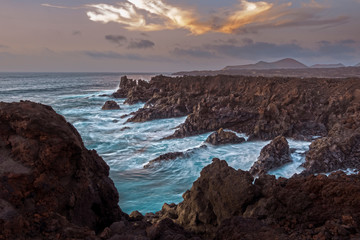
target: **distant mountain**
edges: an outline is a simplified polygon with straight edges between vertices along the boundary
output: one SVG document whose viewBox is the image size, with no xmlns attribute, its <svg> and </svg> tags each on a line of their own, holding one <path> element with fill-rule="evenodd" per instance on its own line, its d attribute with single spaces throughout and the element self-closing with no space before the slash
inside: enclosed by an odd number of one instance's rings
<svg viewBox="0 0 360 240">
<path fill-rule="evenodd" d="M 360 62 L 359 64 L 355 65 L 355 67 L 360 67 Z"/>
<path fill-rule="evenodd" d="M 228 66 L 223 69 L 224 70 L 245 70 L 243 69 L 250 70 L 259 70 L 280 69 L 301 69 L 308 68 L 307 66 L 295 60 L 290 58 L 286 58 L 278 61 L 272 62 L 267 62 L 261 61 L 255 64 L 242 65 L 232 66 Z"/>
<path fill-rule="evenodd" d="M 339 64 L 316 64 L 310 67 L 313 68 L 336 68 L 347 67 L 341 63 L 337 63 Z"/>
</svg>

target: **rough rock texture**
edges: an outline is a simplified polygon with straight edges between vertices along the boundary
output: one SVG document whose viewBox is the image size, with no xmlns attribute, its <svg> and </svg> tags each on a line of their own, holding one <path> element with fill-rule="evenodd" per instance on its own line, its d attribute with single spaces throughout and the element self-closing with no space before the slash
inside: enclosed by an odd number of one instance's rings
<svg viewBox="0 0 360 240">
<path fill-rule="evenodd" d="M 360 175 L 354 175 L 348 176 L 341 172 L 335 173 L 327 177 L 323 175 L 305 177 L 301 176 L 295 176 L 289 179 L 277 179 L 273 176 L 261 175 L 253 184 L 253 179 L 249 172 L 237 171 L 227 166 L 227 162 L 214 159 L 212 164 L 202 170 L 200 178 L 194 182 L 192 188 L 183 195 L 184 201 L 176 206 L 165 205 L 159 214 L 173 219 L 187 230 L 203 235 L 205 239 L 353 239 L 360 238 L 360 213 L 359 209 L 360 203 Z"/>
<path fill-rule="evenodd" d="M 187 76 L 174 78 L 162 76 L 154 77 L 149 83 L 136 81 L 122 78 L 119 91 L 128 97 L 128 103 L 135 102 L 133 96 L 139 94 L 146 103 L 144 107 L 136 112 L 128 121 L 141 122 L 154 119 L 184 116 L 188 115 L 187 119 L 171 137 L 183 137 L 226 128 L 251 135 L 251 139 L 259 139 L 270 140 L 280 135 L 302 139 L 309 140 L 314 136 L 326 136 L 328 132 L 336 123 L 349 118 L 353 111 L 360 112 L 354 106 L 360 102 L 360 81 L 356 79 L 311 79 L 250 77 L 218 75 L 220 76 Z"/>
<path fill-rule="evenodd" d="M 120 106 L 114 101 L 106 101 L 102 108 L 102 110 L 116 110 L 120 109 Z"/>
<path fill-rule="evenodd" d="M 270 170 L 281 166 L 287 163 L 291 162 L 291 155 L 288 143 L 285 137 L 281 136 L 278 136 L 262 149 L 259 156 L 257 161 L 253 165 L 250 170 L 251 175 L 256 175 L 266 173 Z"/>
<path fill-rule="evenodd" d="M 206 140 L 206 142 L 211 144 L 214 145 L 230 144 L 234 144 L 241 143 L 245 141 L 245 139 L 243 138 L 238 137 L 235 133 L 227 131 L 224 131 L 221 127 L 219 130 L 211 134 Z"/>
<path fill-rule="evenodd" d="M 57 114 L 51 107 L 30 102 L 23 102 L 19 103 L 0 103 L 0 239 L 32 239 L 41 238 L 45 239 L 66 238 L 82 239 L 95 237 L 95 233 L 124 216 L 118 205 L 118 194 L 112 181 L 109 177 L 109 168 L 94 150 L 90 151 L 85 148 L 80 136 L 73 126 L 65 121 L 63 117 Z"/>
<path fill-rule="evenodd" d="M 212 164 L 204 168 L 201 172 L 200 178 L 194 182 L 192 188 L 183 194 L 184 201 L 177 206 L 177 213 L 178 217 L 176 222 L 192 231 L 201 232 L 214 231 L 214 228 L 220 225 L 222 221 L 233 216 L 241 215 L 245 209 L 246 206 L 253 202 L 259 193 L 253 184 L 253 177 L 247 172 L 240 170 L 235 170 L 229 167 L 226 162 L 218 159 L 214 159 Z"/>
<path fill-rule="evenodd" d="M 335 126 L 333 130 L 328 137 L 322 138 L 315 141 L 310 145 L 310 149 L 306 156 L 306 161 L 303 165 L 306 169 L 303 174 L 325 173 L 340 169 L 344 170 L 349 168 L 354 169 L 360 169 L 360 127 L 355 130 L 347 128 L 341 128 L 337 130 Z"/>
</svg>

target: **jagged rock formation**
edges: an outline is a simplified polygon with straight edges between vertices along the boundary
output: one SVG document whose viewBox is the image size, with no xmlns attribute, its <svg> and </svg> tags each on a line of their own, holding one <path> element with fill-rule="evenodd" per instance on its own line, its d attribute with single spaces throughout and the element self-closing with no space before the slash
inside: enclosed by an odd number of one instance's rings
<svg viewBox="0 0 360 240">
<path fill-rule="evenodd" d="M 261 150 L 260 155 L 249 171 L 253 175 L 257 175 L 261 174 L 266 173 L 270 170 L 280 167 L 287 163 L 291 162 L 291 158 L 289 146 L 286 138 L 282 136 L 279 136 L 274 139 L 267 145 Z"/>
<path fill-rule="evenodd" d="M 23 102 L 19 103 L 0 103 L 0 172 L 1 176 L 0 185 L 0 239 L 15 239 L 34 238 L 55 239 L 57 235 L 63 238 L 71 238 L 82 239 L 88 237 L 95 237 L 95 233 L 124 216 L 118 205 L 118 194 L 112 181 L 109 177 L 109 168 L 94 150 L 90 151 L 85 148 L 80 136 L 73 126 L 65 121 L 63 117 L 57 114 L 51 107 L 30 102 Z"/>
<path fill-rule="evenodd" d="M 199 179 L 195 181 L 191 189 L 183 195 L 184 201 L 176 206 L 165 205 L 159 215 L 171 218 L 185 228 L 201 235 L 208 239 L 247 239 L 348 239 L 360 237 L 360 213 L 358 209 L 360 202 L 360 175 L 348 176 L 341 172 L 333 174 L 328 177 L 323 175 L 306 177 L 296 176 L 289 179 L 277 179 L 273 176 L 261 175 L 253 184 L 253 179 L 249 172 L 245 172 L 241 170 L 235 170 L 228 166 L 226 162 L 215 158 L 212 164 L 204 168 Z"/>
<path fill-rule="evenodd" d="M 224 131 L 221 127 L 219 130 L 211 134 L 206 140 L 206 142 L 211 144 L 214 145 L 231 144 L 235 144 L 244 142 L 246 140 L 243 138 L 237 137 L 237 135 L 235 133 L 227 131 Z"/>
<path fill-rule="evenodd" d="M 120 109 L 120 106 L 114 101 L 106 101 L 102 108 L 102 110 L 116 110 Z"/>
<path fill-rule="evenodd" d="M 189 136 L 216 130 L 220 128 L 226 128 L 251 135 L 250 139 L 260 139 L 269 140 L 281 135 L 298 139 L 309 140 L 314 136 L 326 136 L 328 132 L 337 123 L 350 117 L 352 111 L 359 112 L 354 106 L 359 103 L 360 93 L 360 81 L 356 79 L 310 79 L 225 76 L 211 77 L 192 77 L 188 76 L 175 78 L 160 76 L 155 77 L 148 83 L 136 84 L 136 81 L 127 79 L 121 81 L 119 92 L 127 92 L 129 102 L 133 102 L 133 95 L 141 94 L 146 102 L 144 107 L 136 112 L 128 121 L 141 122 L 156 119 L 183 116 L 188 115 L 187 119 L 170 138 L 175 138 Z"/>
<path fill-rule="evenodd" d="M 338 123 L 332 130 L 327 137 L 316 140 L 310 145 L 310 149 L 306 156 L 306 161 L 303 165 L 306 169 L 303 174 L 325 173 L 341 169 L 344 170 L 349 168 L 360 170 L 360 127 L 352 128 L 341 127 Z"/>
<path fill-rule="evenodd" d="M 280 179 L 264 174 L 255 180 L 249 172 L 233 169 L 224 161 L 215 158 L 212 164 L 204 168 L 199 179 L 195 181 L 193 187 L 183 195 L 184 201 L 178 205 L 172 204 L 165 204 L 160 212 L 143 216 L 137 211 L 128 216 L 122 212 L 118 205 L 118 193 L 108 176 L 109 168 L 96 152 L 85 149 L 77 130 L 50 107 L 30 102 L 0 104 L 0 239 L 155 239 L 285 239 L 355 239 L 360 237 L 360 174 L 348 176 L 340 172 L 332 174 L 328 177 L 322 175 L 314 176 L 295 176 L 289 179 Z M 350 119 L 334 127 L 326 139 L 343 151 L 349 148 L 353 149 L 350 162 L 356 158 L 359 140 L 356 123 Z M 341 146 L 340 141 L 346 135 L 349 139 Z M 351 134 L 347 129 L 356 128 Z M 329 147 L 331 153 L 337 147 Z M 354 111 L 352 117 L 358 118 Z"/>
</svg>

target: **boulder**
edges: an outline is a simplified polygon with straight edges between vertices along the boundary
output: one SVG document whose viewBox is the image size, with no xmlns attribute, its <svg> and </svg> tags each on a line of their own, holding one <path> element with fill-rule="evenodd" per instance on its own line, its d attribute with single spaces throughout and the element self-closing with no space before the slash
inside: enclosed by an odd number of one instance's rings
<svg viewBox="0 0 360 240">
<path fill-rule="evenodd" d="M 179 204 L 176 209 L 177 215 L 176 222 L 181 225 L 186 227 L 187 230 L 198 232 L 211 232 L 219 226 L 223 220 L 237 215 L 241 215 L 245 209 L 247 205 L 254 201 L 259 194 L 253 184 L 253 177 L 247 172 L 240 170 L 236 170 L 228 166 L 225 160 L 213 159 L 212 164 L 204 168 L 201 172 L 200 177 L 193 184 L 192 188 L 183 194 L 184 201 Z"/>
<path fill-rule="evenodd" d="M 79 134 L 74 127 L 54 111 L 51 107 L 26 101 L 18 103 L 0 103 L 0 206 L 0 239 L 54 239 L 58 236 L 75 239 L 95 238 L 95 233 L 100 231 L 113 222 L 125 216 L 118 205 L 119 196 L 115 187 L 109 176 L 109 167 L 95 151 L 86 149 Z"/>
<path fill-rule="evenodd" d="M 102 108 L 102 110 L 119 110 L 120 108 L 120 106 L 114 101 L 106 101 Z"/>
<path fill-rule="evenodd" d="M 245 139 L 243 138 L 238 137 L 235 133 L 227 131 L 224 131 L 221 127 L 219 130 L 211 134 L 206 140 L 206 142 L 211 144 L 213 145 L 232 144 L 236 144 L 241 143 L 245 141 Z"/>
<path fill-rule="evenodd" d="M 286 138 L 282 136 L 279 136 L 274 139 L 267 145 L 261 150 L 260 155 L 257 160 L 250 169 L 250 173 L 253 175 L 257 175 L 261 174 L 266 173 L 270 170 L 280 167 L 287 163 L 291 162 L 291 154 L 289 146 Z"/>
</svg>

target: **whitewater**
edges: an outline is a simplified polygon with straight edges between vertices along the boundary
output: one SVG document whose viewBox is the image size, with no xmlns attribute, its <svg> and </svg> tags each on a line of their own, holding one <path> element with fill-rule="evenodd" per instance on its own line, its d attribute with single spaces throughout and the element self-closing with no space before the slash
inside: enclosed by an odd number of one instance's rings
<svg viewBox="0 0 360 240">
<path fill-rule="evenodd" d="M 164 140 L 163 138 L 172 134 L 177 126 L 185 121 L 186 117 L 156 120 L 143 123 L 126 123 L 127 115 L 143 107 L 144 103 L 132 105 L 124 104 L 125 99 L 112 99 L 109 95 L 117 90 L 121 76 L 126 75 L 130 78 L 149 80 L 156 74 L 122 73 L 0 73 L 0 101 L 9 102 L 17 102 L 21 100 L 28 100 L 45 104 L 52 106 L 55 111 L 65 117 L 67 121 L 74 125 L 81 135 L 85 145 L 89 149 L 95 149 L 110 167 L 110 176 L 114 182 L 120 197 L 119 204 L 122 210 L 127 213 L 137 210 L 143 213 L 159 211 L 164 203 L 178 203 L 182 201 L 182 195 L 200 175 L 201 169 L 210 163 L 214 157 L 226 160 L 230 166 L 236 169 L 248 170 L 257 159 L 261 150 L 270 141 L 259 141 L 217 146 L 208 145 L 204 143 L 210 133 L 179 139 Z M 305 153 L 308 149 L 311 142 L 288 140 L 293 153 L 291 154 L 293 162 L 275 170 L 268 172 L 278 177 L 289 177 L 304 170 L 300 166 L 305 160 Z M 163 154 L 171 152 L 183 152 L 191 149 L 191 154 L 179 159 L 163 162 L 147 169 L 142 168 L 150 161 Z M 107 100 L 115 100 L 120 106 L 120 110 L 105 111 L 100 109 Z M 247 138 L 242 133 L 237 135 Z M 200 147 L 204 145 L 208 147 Z"/>
</svg>

